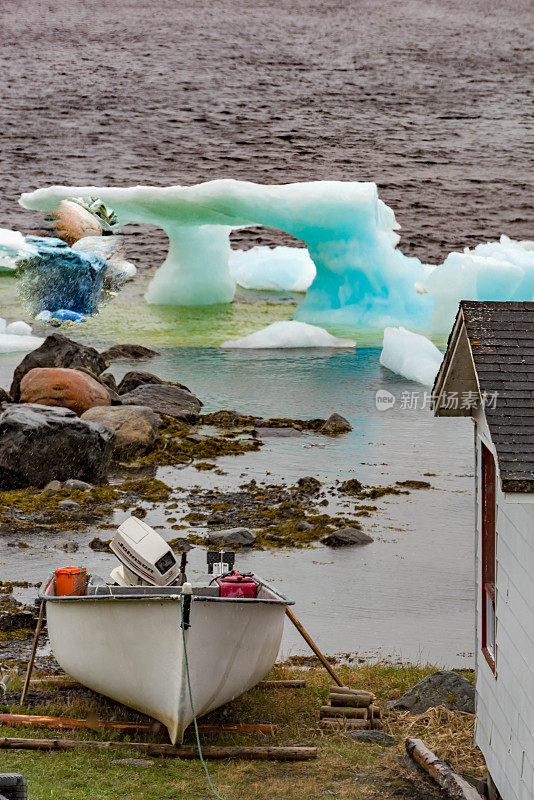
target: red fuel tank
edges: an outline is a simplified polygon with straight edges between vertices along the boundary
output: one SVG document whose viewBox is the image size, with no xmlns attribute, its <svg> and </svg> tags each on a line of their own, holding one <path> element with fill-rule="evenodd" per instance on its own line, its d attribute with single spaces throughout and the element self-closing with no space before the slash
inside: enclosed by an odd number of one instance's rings
<svg viewBox="0 0 534 800">
<path fill-rule="evenodd" d="M 237 570 L 233 570 L 229 574 L 216 579 L 220 589 L 220 596 L 230 598 L 255 598 L 257 590 L 257 584 L 250 575 L 241 575 Z"/>
</svg>

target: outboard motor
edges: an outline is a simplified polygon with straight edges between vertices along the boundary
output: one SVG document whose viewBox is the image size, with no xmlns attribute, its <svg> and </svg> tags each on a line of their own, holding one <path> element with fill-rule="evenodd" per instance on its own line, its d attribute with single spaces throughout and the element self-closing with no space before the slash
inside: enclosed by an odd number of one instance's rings
<svg viewBox="0 0 534 800">
<path fill-rule="evenodd" d="M 164 586 L 178 584 L 185 568 L 185 563 L 182 569 L 170 547 L 160 535 L 138 517 L 130 517 L 121 524 L 110 544 L 110 548 L 122 563 L 111 572 L 110 576 L 114 582 L 121 586 L 137 586 L 141 585 Z"/>
</svg>

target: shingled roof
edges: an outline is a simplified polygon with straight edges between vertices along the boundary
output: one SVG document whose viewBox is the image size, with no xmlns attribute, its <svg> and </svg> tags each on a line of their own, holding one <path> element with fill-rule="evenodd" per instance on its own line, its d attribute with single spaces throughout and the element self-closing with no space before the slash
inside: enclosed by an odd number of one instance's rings
<svg viewBox="0 0 534 800">
<path fill-rule="evenodd" d="M 468 416 L 474 413 L 473 407 L 447 408 L 447 395 L 453 392 L 476 394 L 479 399 L 486 399 L 485 414 L 492 440 L 496 450 L 502 487 L 504 492 L 534 492 L 534 302 L 508 302 L 462 301 L 448 343 L 444 359 L 434 385 L 434 411 L 437 416 Z"/>
</svg>

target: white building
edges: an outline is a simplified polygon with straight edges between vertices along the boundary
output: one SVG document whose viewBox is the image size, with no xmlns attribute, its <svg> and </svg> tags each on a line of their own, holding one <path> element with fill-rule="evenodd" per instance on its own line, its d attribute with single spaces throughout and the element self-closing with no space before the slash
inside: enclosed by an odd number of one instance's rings
<svg viewBox="0 0 534 800">
<path fill-rule="evenodd" d="M 445 357 L 434 385 L 434 411 L 437 416 L 472 416 L 474 423 L 475 474 L 476 684 L 477 709 L 476 742 L 484 754 L 492 781 L 504 800 L 533 800 L 534 796 L 534 302 L 480 302 L 462 301 L 450 336 Z"/>
</svg>

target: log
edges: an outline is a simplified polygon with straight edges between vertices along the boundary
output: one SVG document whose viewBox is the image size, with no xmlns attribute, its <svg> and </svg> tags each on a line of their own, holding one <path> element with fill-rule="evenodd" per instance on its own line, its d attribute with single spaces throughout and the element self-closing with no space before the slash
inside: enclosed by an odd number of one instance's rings
<svg viewBox="0 0 534 800">
<path fill-rule="evenodd" d="M 478 791 L 461 776 L 455 772 L 448 762 L 438 759 L 434 753 L 419 739 L 412 739 L 408 738 L 405 743 L 407 753 L 412 758 L 424 769 L 453 800 L 483 800 Z"/>
<path fill-rule="evenodd" d="M 322 706 L 320 709 L 320 718 L 353 718 L 368 719 L 368 709 L 365 707 L 344 707 Z"/>
<path fill-rule="evenodd" d="M 100 729 L 118 731 L 124 733 L 151 733 L 155 734 L 166 733 L 166 727 L 161 723 L 155 720 L 151 722 L 129 722 L 95 720 L 32 715 L 0 714 L 0 724 L 12 727 L 31 727 L 60 730 L 64 729 L 77 730 L 90 729 L 95 730 Z M 198 723 L 199 732 L 206 733 L 220 733 L 225 732 L 241 734 L 261 733 L 273 735 L 277 729 L 277 725 L 269 724 L 206 724 Z"/>
<path fill-rule="evenodd" d="M 198 750 L 195 746 L 127 742 L 71 740 L 67 739 L 35 739 L 2 737 L 0 741 L 0 749 L 19 749 L 53 751 L 84 749 L 105 750 L 132 750 L 153 756 L 172 757 L 187 759 L 198 758 Z M 218 746 L 203 746 L 201 752 L 206 759 L 233 759 L 290 761 L 309 760 L 317 757 L 317 747 L 278 747 L 274 746 L 242 747 Z"/>
<path fill-rule="evenodd" d="M 369 729 L 370 725 L 369 721 L 361 719 L 323 718 L 318 723 L 319 728 L 323 730 L 335 730 L 339 731 L 348 730 Z"/>
<path fill-rule="evenodd" d="M 332 706 L 355 706 L 360 707 L 360 703 L 368 707 L 372 702 L 372 698 L 367 692 L 366 696 L 362 693 L 361 695 L 351 694 L 332 693 L 330 696 L 330 702 Z"/>
<path fill-rule="evenodd" d="M 372 718 L 376 719 L 380 719 L 382 718 L 381 711 L 380 707 L 376 705 L 372 704 L 369 707 L 369 713 Z"/>
<path fill-rule="evenodd" d="M 302 688 L 306 687 L 306 680 L 269 680 L 261 681 L 256 685 L 261 688 Z"/>
<path fill-rule="evenodd" d="M 333 685 L 330 688 L 330 696 L 337 695 L 341 695 L 345 694 L 353 696 L 361 696 L 369 698 L 370 702 L 375 700 L 376 698 L 375 694 L 371 691 L 358 689 L 354 689 L 347 687 L 341 687 Z"/>
<path fill-rule="evenodd" d="M 30 685 L 34 686 L 53 685 L 64 688 L 86 688 L 76 680 L 67 676 L 60 676 L 53 675 L 37 678 L 30 679 Z"/>
</svg>

